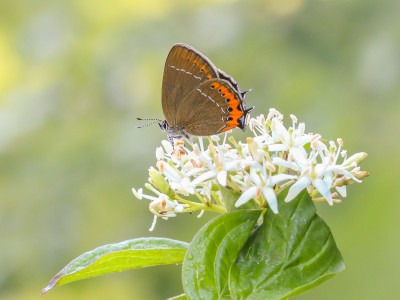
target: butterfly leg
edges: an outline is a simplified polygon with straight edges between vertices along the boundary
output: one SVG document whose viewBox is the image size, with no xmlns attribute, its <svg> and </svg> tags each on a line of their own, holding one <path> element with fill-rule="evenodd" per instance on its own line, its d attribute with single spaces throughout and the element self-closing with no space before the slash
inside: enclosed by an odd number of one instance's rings
<svg viewBox="0 0 400 300">
<path fill-rule="evenodd" d="M 168 139 L 173 148 L 174 148 L 174 136 L 172 134 L 168 133 L 168 135 L 167 133 Z"/>
</svg>

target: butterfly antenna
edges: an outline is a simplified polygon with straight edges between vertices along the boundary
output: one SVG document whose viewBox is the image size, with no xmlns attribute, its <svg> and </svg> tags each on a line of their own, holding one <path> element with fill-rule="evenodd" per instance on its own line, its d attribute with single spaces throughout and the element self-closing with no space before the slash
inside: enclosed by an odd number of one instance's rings
<svg viewBox="0 0 400 300">
<path fill-rule="evenodd" d="M 144 121 L 153 121 L 147 124 L 137 126 L 137 128 L 143 128 L 153 124 L 158 123 L 158 124 L 162 122 L 163 121 L 159 119 L 145 118 L 137 118 L 137 120 Z"/>
</svg>

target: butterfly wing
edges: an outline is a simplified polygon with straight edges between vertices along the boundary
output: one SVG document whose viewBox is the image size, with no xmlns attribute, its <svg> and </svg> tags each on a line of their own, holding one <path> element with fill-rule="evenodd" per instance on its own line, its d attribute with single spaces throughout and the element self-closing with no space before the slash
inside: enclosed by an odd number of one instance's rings
<svg viewBox="0 0 400 300">
<path fill-rule="evenodd" d="M 223 79 L 213 78 L 203 82 L 199 85 L 184 98 L 178 107 L 177 122 L 188 134 L 196 136 L 204 136 L 217 134 L 237 127 L 244 129 L 246 121 L 246 116 L 253 108 L 246 110 L 245 104 L 241 94 L 231 85 L 229 81 Z"/>
<path fill-rule="evenodd" d="M 177 124 L 177 111 L 181 101 L 200 84 L 206 80 L 218 77 L 218 70 L 207 57 L 188 45 L 182 44 L 177 44 L 172 47 L 169 53 L 165 64 L 164 71 L 162 89 L 162 106 L 164 114 L 169 125 L 174 126 Z"/>
</svg>

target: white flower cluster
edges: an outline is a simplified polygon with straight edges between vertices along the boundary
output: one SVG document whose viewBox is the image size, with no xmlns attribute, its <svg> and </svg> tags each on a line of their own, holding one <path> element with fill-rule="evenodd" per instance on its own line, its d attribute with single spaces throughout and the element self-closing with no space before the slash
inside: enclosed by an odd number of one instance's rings
<svg viewBox="0 0 400 300">
<path fill-rule="evenodd" d="M 292 125 L 287 129 L 283 123 L 283 114 L 271 108 L 267 117 L 263 115 L 250 119 L 249 127 L 254 136 L 246 138 L 246 142 L 236 142 L 232 136 L 227 140 L 227 134 L 221 143 L 219 136 L 209 137 L 207 148 L 200 137 L 198 143 L 188 143 L 187 147 L 183 141 L 175 140 L 175 148 L 168 141 L 162 141 L 162 146 L 156 149 L 157 169 L 151 167 L 149 171 L 150 177 L 146 187 L 156 195 L 154 196 L 144 194 L 142 189 L 132 189 L 135 196 L 139 199 L 145 198 L 151 201 L 149 210 L 155 215 L 151 231 L 154 227 L 157 217 L 167 218 L 175 216 L 179 213 L 209 210 L 223 213 L 227 211 L 220 190 L 221 186 L 228 187 L 240 195 L 234 205 L 238 207 L 254 199 L 259 207 L 269 207 L 274 213 L 278 213 L 277 195 L 285 189 L 289 189 L 285 201 L 288 202 L 295 198 L 302 190 L 307 189 L 313 201 L 327 201 L 330 205 L 340 202 L 337 196 L 346 197 L 346 185 L 356 182 L 369 175 L 367 171 L 360 171 L 359 164 L 368 155 L 363 152 L 347 157 L 347 152 L 342 149 L 343 143 L 341 139 L 324 144 L 319 134 L 305 133 L 305 123 L 298 123 L 296 117 L 291 115 Z"/>
</svg>

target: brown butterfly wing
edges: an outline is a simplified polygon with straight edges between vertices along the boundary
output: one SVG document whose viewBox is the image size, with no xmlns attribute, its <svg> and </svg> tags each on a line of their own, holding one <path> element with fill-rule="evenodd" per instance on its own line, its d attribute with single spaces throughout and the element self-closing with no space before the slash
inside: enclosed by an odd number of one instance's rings
<svg viewBox="0 0 400 300">
<path fill-rule="evenodd" d="M 169 53 L 165 64 L 163 77 L 162 92 L 162 106 L 164 114 L 169 125 L 174 126 L 177 122 L 177 111 L 181 101 L 200 84 L 206 80 L 218 77 L 218 70 L 208 58 L 190 46 L 183 44 L 177 44 L 172 47 Z"/>
<path fill-rule="evenodd" d="M 237 127 L 243 128 L 242 124 L 246 113 L 242 97 L 240 93 L 226 80 L 213 78 L 204 82 L 199 85 L 183 99 L 178 108 L 177 115 L 177 124 L 189 134 L 196 136 L 204 136 L 217 134 Z"/>
</svg>

